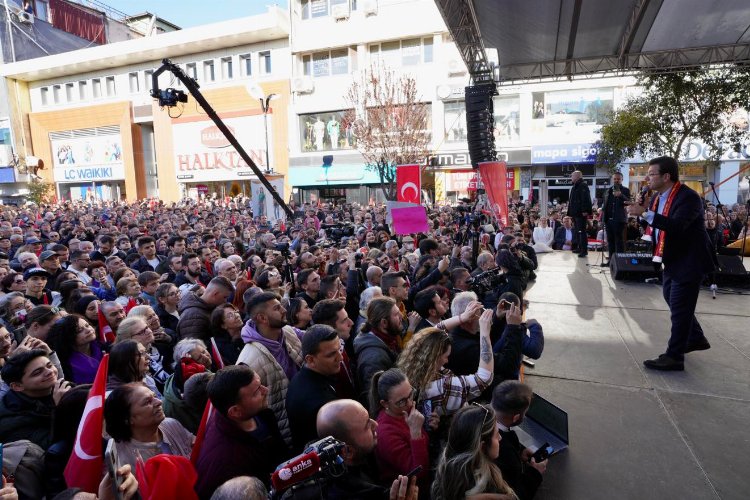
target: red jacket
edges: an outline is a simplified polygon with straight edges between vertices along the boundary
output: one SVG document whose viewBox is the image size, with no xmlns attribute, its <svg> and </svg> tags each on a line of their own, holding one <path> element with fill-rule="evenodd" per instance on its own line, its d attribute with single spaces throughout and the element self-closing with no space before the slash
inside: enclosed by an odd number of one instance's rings
<svg viewBox="0 0 750 500">
<path fill-rule="evenodd" d="M 417 475 L 420 488 L 428 487 L 429 475 L 429 453 L 428 449 L 429 439 L 423 428 L 421 439 L 415 440 L 411 439 L 409 428 L 403 417 L 393 417 L 387 414 L 385 410 L 381 410 L 377 418 L 378 426 L 377 431 L 378 435 L 377 446 L 375 452 L 379 468 L 381 484 L 389 484 L 400 475 L 405 475 L 421 464 L 423 470 Z"/>
</svg>

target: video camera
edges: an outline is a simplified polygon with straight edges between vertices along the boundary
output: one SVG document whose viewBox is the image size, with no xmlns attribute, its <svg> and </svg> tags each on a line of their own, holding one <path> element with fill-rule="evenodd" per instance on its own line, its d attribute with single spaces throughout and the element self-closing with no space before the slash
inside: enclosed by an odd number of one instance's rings
<svg viewBox="0 0 750 500">
<path fill-rule="evenodd" d="M 473 277 L 469 278 L 466 282 L 476 294 L 480 297 L 492 291 L 499 286 L 506 283 L 507 279 L 502 272 L 500 267 L 495 267 L 495 268 L 485 271 Z"/>
<path fill-rule="evenodd" d="M 309 484 L 319 484 L 324 480 L 337 477 L 343 474 L 347 470 L 340 455 L 345 445 L 344 443 L 329 436 L 311 444 L 299 455 L 279 465 L 271 476 L 272 489 L 270 498 L 293 498 L 293 490 L 304 487 Z"/>
<path fill-rule="evenodd" d="M 322 224 L 321 227 L 325 232 L 328 239 L 338 242 L 344 237 L 350 237 L 354 236 L 354 225 L 351 223 L 336 223 L 334 224 Z"/>
</svg>

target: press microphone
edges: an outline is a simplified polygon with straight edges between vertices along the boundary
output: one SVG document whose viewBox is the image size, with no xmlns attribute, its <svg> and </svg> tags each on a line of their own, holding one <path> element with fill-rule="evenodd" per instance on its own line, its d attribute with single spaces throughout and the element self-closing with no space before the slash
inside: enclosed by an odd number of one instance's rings
<svg viewBox="0 0 750 500">
<path fill-rule="evenodd" d="M 320 459 L 317 451 L 313 450 L 302 454 L 280 465 L 272 475 L 271 480 L 273 487 L 276 491 L 281 491 L 314 475 L 320 470 Z"/>
<path fill-rule="evenodd" d="M 644 186 L 640 194 L 640 203 L 638 204 L 642 204 L 645 203 L 645 199 L 648 193 L 649 188 L 647 187 L 649 186 Z"/>
</svg>

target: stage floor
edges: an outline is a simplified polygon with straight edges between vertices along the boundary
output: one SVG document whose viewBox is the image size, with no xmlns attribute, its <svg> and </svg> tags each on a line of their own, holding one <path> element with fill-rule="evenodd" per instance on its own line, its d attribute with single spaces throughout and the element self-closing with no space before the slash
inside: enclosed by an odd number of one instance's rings
<svg viewBox="0 0 750 500">
<path fill-rule="evenodd" d="M 613 280 L 608 270 L 600 271 L 600 253 L 590 252 L 587 261 L 565 251 L 539 255 L 538 277 L 526 293 L 530 303 L 528 317 L 539 319 L 545 331 L 545 351 L 535 368 L 526 368 L 526 381 L 540 394 L 569 413 L 570 448 L 551 459 L 537 499 L 746 499 L 750 490 L 750 296 L 721 294 L 713 301 L 709 291 L 701 291 L 696 315 L 712 346 L 711 350 L 686 354 L 685 372 L 647 372 L 641 362 L 664 352 L 669 334 L 669 313 L 658 285 Z M 750 268 L 750 257 L 744 263 Z"/>
</svg>

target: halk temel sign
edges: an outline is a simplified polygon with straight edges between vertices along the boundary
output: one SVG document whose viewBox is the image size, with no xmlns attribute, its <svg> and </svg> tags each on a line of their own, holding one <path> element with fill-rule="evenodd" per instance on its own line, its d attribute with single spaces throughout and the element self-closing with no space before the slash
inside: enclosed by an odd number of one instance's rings
<svg viewBox="0 0 750 500">
<path fill-rule="evenodd" d="M 232 180 L 249 177 L 253 172 L 218 128 L 209 119 L 200 121 L 178 122 L 173 125 L 175 172 L 177 180 L 184 182 L 203 182 Z M 254 162 L 262 169 L 266 169 L 265 152 L 265 136 L 263 116 L 247 116 L 225 119 L 224 121 Z M 269 134 L 269 144 L 273 143 Z"/>
</svg>

